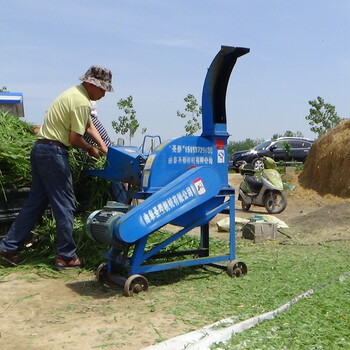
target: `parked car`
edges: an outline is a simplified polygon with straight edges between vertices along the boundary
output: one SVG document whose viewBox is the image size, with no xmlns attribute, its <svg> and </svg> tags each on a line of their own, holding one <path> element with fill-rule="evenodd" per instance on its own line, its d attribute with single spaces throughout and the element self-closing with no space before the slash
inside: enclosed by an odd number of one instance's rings
<svg viewBox="0 0 350 350">
<path fill-rule="evenodd" d="M 261 170 L 265 167 L 262 158 L 264 155 L 272 158 L 277 162 L 282 161 L 286 164 L 297 163 L 304 163 L 314 140 L 295 137 L 281 137 L 274 140 L 267 140 L 256 146 L 250 150 L 245 150 L 236 152 L 230 157 L 229 164 L 229 169 L 237 171 L 242 164 L 248 163 L 252 163 L 255 170 Z"/>
</svg>

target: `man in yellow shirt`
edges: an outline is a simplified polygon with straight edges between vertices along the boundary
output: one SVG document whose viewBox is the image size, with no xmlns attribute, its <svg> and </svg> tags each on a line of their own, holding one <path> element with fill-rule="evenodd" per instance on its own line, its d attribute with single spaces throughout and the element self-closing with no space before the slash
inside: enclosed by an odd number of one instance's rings
<svg viewBox="0 0 350 350">
<path fill-rule="evenodd" d="M 74 147 L 87 151 L 89 155 L 96 158 L 100 157 L 100 152 L 107 153 L 107 148 L 90 119 L 90 100 L 96 101 L 104 97 L 106 91 L 112 92 L 112 74 L 110 70 L 100 66 L 93 66 L 80 78 L 82 84 L 72 87 L 65 91 L 55 99 L 47 111 L 44 122 L 38 133 L 38 139 L 31 150 L 32 182 L 29 197 L 7 234 L 0 243 L 0 258 L 13 265 L 19 263 L 19 252 L 31 237 L 31 232 L 35 225 L 43 214 L 49 203 L 56 221 L 57 246 L 56 251 L 55 268 L 59 270 L 72 267 L 77 268 L 82 267 L 82 261 L 77 255 L 75 243 L 73 237 L 73 223 L 75 207 L 75 198 L 73 190 L 72 178 L 68 155 L 69 148 Z M 82 135 L 86 133 L 92 138 L 97 146 L 93 146 L 85 141 Z"/>
</svg>

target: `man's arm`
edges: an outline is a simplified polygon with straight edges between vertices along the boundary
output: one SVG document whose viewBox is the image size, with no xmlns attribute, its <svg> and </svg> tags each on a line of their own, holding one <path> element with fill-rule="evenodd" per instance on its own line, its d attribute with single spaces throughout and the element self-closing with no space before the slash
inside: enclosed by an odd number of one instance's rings
<svg viewBox="0 0 350 350">
<path fill-rule="evenodd" d="M 102 141 L 104 148 L 101 147 L 100 149 L 97 148 L 88 143 L 84 140 L 83 136 L 71 130 L 70 135 L 70 143 L 71 143 L 73 147 L 82 149 L 88 152 L 88 154 L 92 157 L 99 158 L 100 154 L 100 151 L 104 153 L 107 153 L 107 148 Z"/>
<path fill-rule="evenodd" d="M 86 132 L 91 139 L 96 143 L 98 147 L 103 153 L 107 153 L 107 147 L 105 143 L 101 137 L 100 134 L 93 123 L 94 122 L 90 122 L 87 127 Z"/>
</svg>

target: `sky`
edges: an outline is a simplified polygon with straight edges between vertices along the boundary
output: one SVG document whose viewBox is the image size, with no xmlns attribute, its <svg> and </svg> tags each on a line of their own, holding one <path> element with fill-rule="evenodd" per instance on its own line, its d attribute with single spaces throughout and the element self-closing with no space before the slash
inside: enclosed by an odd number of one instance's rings
<svg viewBox="0 0 350 350">
<path fill-rule="evenodd" d="M 112 70 L 114 93 L 109 93 L 97 103 L 99 116 L 114 142 L 119 137 L 110 124 L 123 113 L 116 105 L 119 100 L 132 96 L 140 129 L 146 127 L 148 135 L 158 135 L 164 140 L 176 138 L 184 135 L 185 120 L 177 117 L 177 112 L 185 109 L 184 97 L 193 93 L 201 106 L 202 90 L 207 70 L 222 45 L 250 48 L 250 52 L 238 59 L 230 77 L 226 98 L 227 129 L 230 135 L 229 141 L 242 141 L 246 139 L 269 139 L 275 134 L 283 134 L 287 131 L 300 132 L 306 137 L 314 139 L 318 136 L 310 130 L 310 125 L 305 118 L 309 113 L 309 101 L 321 97 L 336 108 L 339 118 L 350 118 L 350 0 L 344 0 L 177 0 L 74 0 L 13 0 L 9 1 L 1 0 L 0 69 L 0 88 L 5 85 L 10 92 L 23 92 L 24 98 L 25 120 L 40 125 L 47 109 L 55 98 L 67 88 L 80 83 L 79 78 L 92 65 L 102 65 Z M 132 143 L 137 146 L 141 145 L 143 136 L 137 131 Z"/>
</svg>

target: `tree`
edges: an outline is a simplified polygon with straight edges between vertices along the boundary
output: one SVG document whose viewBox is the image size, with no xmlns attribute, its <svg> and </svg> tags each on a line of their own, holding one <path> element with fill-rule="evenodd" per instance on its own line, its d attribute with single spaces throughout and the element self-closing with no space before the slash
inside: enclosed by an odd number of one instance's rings
<svg viewBox="0 0 350 350">
<path fill-rule="evenodd" d="M 185 127 L 186 136 L 194 135 L 197 131 L 201 130 L 202 126 L 201 128 L 200 118 L 202 114 L 202 107 L 198 105 L 197 99 L 196 99 L 194 95 L 190 94 L 189 94 L 184 98 L 185 104 L 186 102 L 185 112 L 183 112 L 177 111 L 177 116 L 182 118 L 186 118 L 188 112 L 190 115 L 191 119 L 187 120 Z"/>
<path fill-rule="evenodd" d="M 131 140 L 134 136 L 140 125 L 136 117 L 136 112 L 133 107 L 133 96 L 129 96 L 125 99 L 120 99 L 117 104 L 118 108 L 124 112 L 124 115 L 118 117 L 118 121 L 112 121 L 112 126 L 116 133 L 119 133 L 123 135 L 128 134 L 129 139 L 129 143 L 131 146 Z M 147 129 L 142 127 L 141 134 L 145 133 Z"/>
<path fill-rule="evenodd" d="M 294 132 L 293 132 L 289 130 L 287 130 L 283 135 L 281 134 L 274 134 L 271 139 L 276 139 L 280 137 L 298 137 L 302 138 L 304 137 L 302 133 L 300 131 Z"/>
<path fill-rule="evenodd" d="M 6 86 L 2 86 L 4 87 L 0 88 L 0 92 L 9 92 Z"/>
<path fill-rule="evenodd" d="M 241 141 L 229 141 L 228 146 L 228 154 L 231 155 L 235 152 L 239 151 L 252 149 L 254 147 L 259 144 L 264 140 L 260 139 L 253 140 L 249 138 L 245 139 L 247 140 Z"/>
<path fill-rule="evenodd" d="M 310 114 L 304 118 L 308 120 L 311 127 L 310 130 L 315 133 L 319 136 L 325 133 L 330 130 L 338 124 L 342 119 L 337 114 L 333 105 L 324 102 L 324 99 L 318 96 L 316 100 L 309 101 L 311 108 L 309 109 Z"/>
</svg>

